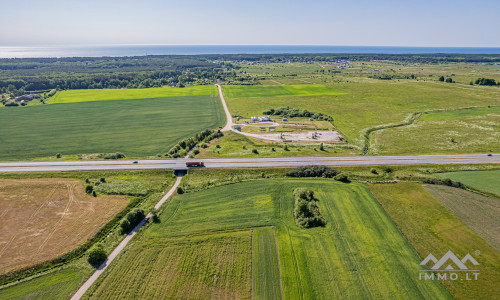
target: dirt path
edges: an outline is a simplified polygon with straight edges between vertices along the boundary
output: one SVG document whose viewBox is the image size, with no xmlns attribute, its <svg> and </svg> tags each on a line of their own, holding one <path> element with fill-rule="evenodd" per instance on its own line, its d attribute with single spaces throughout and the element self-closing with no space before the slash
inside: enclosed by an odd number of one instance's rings
<svg viewBox="0 0 500 300">
<path fill-rule="evenodd" d="M 217 84 L 216 85 L 218 88 L 220 98 L 226 115 L 227 120 L 226 124 L 221 131 L 223 132 L 227 131 L 231 131 L 232 129 L 233 124 L 232 117 L 229 111 L 225 100 L 223 95 L 221 86 Z"/>
<path fill-rule="evenodd" d="M 98 267 L 96 271 L 95 271 L 72 297 L 71 300 L 79 300 L 85 293 L 95 282 L 99 277 L 112 262 L 127 245 L 140 229 L 147 221 L 151 216 L 151 214 L 148 214 L 145 219 L 140 222 L 122 241 L 112 252 L 108 257 L 105 262 Z M 181 182 L 182 176 L 178 176 L 175 183 L 172 187 L 162 199 L 155 205 L 155 209 L 157 209 L 170 197 L 171 197 Z"/>
<path fill-rule="evenodd" d="M 284 85 L 284 84 L 274 80 L 269 80 L 279 85 Z"/>
</svg>

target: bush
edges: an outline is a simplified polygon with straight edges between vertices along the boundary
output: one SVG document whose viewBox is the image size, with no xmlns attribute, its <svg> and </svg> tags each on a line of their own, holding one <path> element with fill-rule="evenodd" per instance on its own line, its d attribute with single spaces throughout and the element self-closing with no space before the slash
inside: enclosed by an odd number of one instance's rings
<svg viewBox="0 0 500 300">
<path fill-rule="evenodd" d="M 377 176 L 378 173 L 376 169 L 374 168 L 373 168 L 369 171 L 373 174 L 376 174 Z"/>
<path fill-rule="evenodd" d="M 177 186 L 177 193 L 179 194 L 183 194 L 185 192 L 183 188 L 179 186 L 178 188 Z"/>
<path fill-rule="evenodd" d="M 200 153 L 200 150 L 198 149 L 194 149 L 193 152 L 194 155 L 196 155 Z"/>
<path fill-rule="evenodd" d="M 93 186 L 91 185 L 86 185 L 85 190 L 85 191 L 87 194 L 91 194 L 93 191 Z"/>
<path fill-rule="evenodd" d="M 158 216 L 157 211 L 154 207 L 151 207 L 149 212 L 150 212 L 152 216 L 151 218 L 154 224 L 155 223 L 160 223 L 160 220 Z"/>
<path fill-rule="evenodd" d="M 341 172 L 340 171 L 324 166 L 317 166 L 311 165 L 313 166 L 301 166 L 289 171 L 286 175 L 290 177 L 320 177 L 331 178 L 339 174 Z"/>
<path fill-rule="evenodd" d="M 277 115 L 288 118 L 297 117 L 303 117 L 312 118 L 318 120 L 324 120 L 328 121 L 333 122 L 333 118 L 330 116 L 320 113 L 316 113 L 310 112 L 307 110 L 303 110 L 287 107 L 281 107 L 283 108 L 273 109 L 268 109 L 263 112 L 264 115 Z"/>
<path fill-rule="evenodd" d="M 117 152 L 115 153 L 107 153 L 103 154 L 103 158 L 106 159 L 118 159 L 125 158 L 125 155 L 123 153 Z"/>
<path fill-rule="evenodd" d="M 132 226 L 128 220 L 129 219 L 125 219 L 121 221 L 120 225 L 121 231 L 122 233 L 126 233 L 130 232 L 130 231 L 132 228 Z"/>
<path fill-rule="evenodd" d="M 493 86 L 497 84 L 495 80 L 493 79 L 483 78 L 479 78 L 474 82 L 479 85 Z"/>
<path fill-rule="evenodd" d="M 314 191 L 300 188 L 299 189 L 295 189 L 293 193 L 295 202 L 294 213 L 295 220 L 297 225 L 301 227 L 308 228 L 322 226 L 326 225 L 326 220 L 322 217 L 319 211 L 319 207 L 317 205 L 317 199 L 314 198 Z"/>
<path fill-rule="evenodd" d="M 93 197 L 97 197 L 96 191 L 94 191 L 96 190 L 92 191 L 92 195 Z"/>
<path fill-rule="evenodd" d="M 465 189 L 465 187 L 461 182 L 457 182 L 453 181 L 450 179 L 441 179 L 429 178 L 423 180 L 423 183 L 430 184 L 444 185 L 453 187 L 458 188 Z"/>
<path fill-rule="evenodd" d="M 334 177 L 334 178 L 336 181 L 345 182 L 349 182 L 348 177 L 347 175 L 343 174 L 339 174 Z"/>
<path fill-rule="evenodd" d="M 107 255 L 102 244 L 97 244 L 90 248 L 88 252 L 87 257 L 88 262 L 95 268 L 99 267 L 106 259 Z"/>
<path fill-rule="evenodd" d="M 259 154 L 259 153 L 257 149 L 253 149 L 252 152 L 254 154 Z"/>
<path fill-rule="evenodd" d="M 61 153 L 57 153 L 56 156 L 56 158 L 61 158 L 62 156 L 62 154 Z"/>
</svg>

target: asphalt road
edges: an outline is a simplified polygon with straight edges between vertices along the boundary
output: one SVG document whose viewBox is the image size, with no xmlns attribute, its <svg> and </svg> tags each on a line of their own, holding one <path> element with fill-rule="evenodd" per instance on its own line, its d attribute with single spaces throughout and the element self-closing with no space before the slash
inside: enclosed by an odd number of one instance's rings
<svg viewBox="0 0 500 300">
<path fill-rule="evenodd" d="M 254 157 L 244 158 L 195 159 L 186 159 L 186 158 L 158 160 L 138 160 L 136 164 L 131 160 L 80 161 L 24 162 L 14 162 L 0 163 L 0 172 L 35 172 L 68 171 L 114 170 L 170 169 L 185 168 L 185 162 L 189 160 L 200 160 L 204 162 L 206 168 L 262 168 L 285 167 L 293 167 L 307 165 L 346 166 L 372 166 L 395 165 L 421 165 L 444 164 L 485 164 L 500 163 L 500 154 L 494 154 L 490 157 L 485 154 L 469 154 L 465 155 L 424 155 L 402 156 L 365 156 L 331 157 L 287 157 L 265 158 Z"/>
</svg>

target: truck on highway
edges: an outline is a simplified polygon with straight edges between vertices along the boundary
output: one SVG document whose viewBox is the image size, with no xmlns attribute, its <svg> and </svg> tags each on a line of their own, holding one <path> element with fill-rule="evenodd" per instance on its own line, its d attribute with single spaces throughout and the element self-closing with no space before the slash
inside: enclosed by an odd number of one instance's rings
<svg viewBox="0 0 500 300">
<path fill-rule="evenodd" d="M 187 161 L 186 164 L 187 167 L 204 167 L 204 163 L 201 161 Z"/>
</svg>

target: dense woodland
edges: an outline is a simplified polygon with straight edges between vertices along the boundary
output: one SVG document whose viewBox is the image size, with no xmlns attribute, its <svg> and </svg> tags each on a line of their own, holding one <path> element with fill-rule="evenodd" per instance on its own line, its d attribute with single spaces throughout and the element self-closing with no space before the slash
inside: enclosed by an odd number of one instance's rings
<svg viewBox="0 0 500 300">
<path fill-rule="evenodd" d="M 363 61 L 376 60 L 387 60 L 405 63 L 442 63 L 457 62 L 480 63 L 500 63 L 500 55 L 440 54 L 399 55 L 391 54 L 267 54 L 263 55 L 249 54 L 226 55 L 185 55 L 121 57 L 77 58 L 42 58 L 0 59 L 0 93 L 8 93 L 14 96 L 18 96 L 28 92 L 47 92 L 53 89 L 61 90 L 70 89 L 132 88 L 158 87 L 168 85 L 182 86 L 190 84 L 210 84 L 217 80 L 234 80 L 244 82 L 252 79 L 243 76 L 236 76 L 239 66 L 235 63 L 242 62 L 303 62 L 308 63 L 338 60 Z"/>
</svg>

